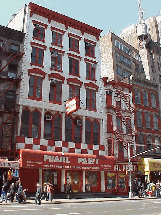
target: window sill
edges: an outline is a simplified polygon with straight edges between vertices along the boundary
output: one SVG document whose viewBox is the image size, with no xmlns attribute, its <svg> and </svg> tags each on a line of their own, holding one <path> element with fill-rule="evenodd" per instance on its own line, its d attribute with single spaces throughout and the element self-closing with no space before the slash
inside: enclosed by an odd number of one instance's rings
<svg viewBox="0 0 162 216">
<path fill-rule="evenodd" d="M 97 80 L 86 77 L 86 80 L 90 80 L 96 82 Z"/>
<path fill-rule="evenodd" d="M 45 40 L 44 39 L 40 39 L 35 37 L 32 38 L 35 40 L 37 40 L 42 42 L 45 43 Z"/>
<path fill-rule="evenodd" d="M 95 59 L 97 57 L 93 56 L 89 55 L 90 54 L 86 54 L 84 55 Z"/>
<path fill-rule="evenodd" d="M 71 49 L 68 50 L 71 51 L 78 53 L 79 55 L 80 53 L 79 49 L 78 51 Z"/>
<path fill-rule="evenodd" d="M 42 98 L 29 97 L 28 98 L 28 99 L 40 101 L 42 101 Z"/>
<path fill-rule="evenodd" d="M 60 102 L 53 101 L 49 101 L 49 103 L 61 105 L 63 104 Z"/>
<path fill-rule="evenodd" d="M 76 75 L 76 74 L 69 73 L 69 75 L 75 76 L 80 78 L 80 75 Z"/>
<path fill-rule="evenodd" d="M 58 70 L 54 68 L 50 68 L 50 70 L 51 70 L 63 73 L 63 71 L 62 70 Z"/>
<path fill-rule="evenodd" d="M 52 43 L 50 44 L 58 47 L 63 48 L 63 46 L 61 45 L 56 44 Z"/>
<path fill-rule="evenodd" d="M 97 112 L 97 110 L 95 109 L 86 108 L 86 110 L 91 111 Z"/>
<path fill-rule="evenodd" d="M 37 64 L 33 63 L 30 63 L 31 66 L 34 66 L 32 65 L 37 66 L 43 68 L 45 67 L 42 65 Z"/>
</svg>

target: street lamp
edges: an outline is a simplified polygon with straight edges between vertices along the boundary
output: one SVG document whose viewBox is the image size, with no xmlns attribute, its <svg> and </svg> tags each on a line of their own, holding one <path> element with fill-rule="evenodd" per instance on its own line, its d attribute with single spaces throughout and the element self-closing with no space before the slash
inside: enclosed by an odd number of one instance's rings
<svg viewBox="0 0 162 216">
<path fill-rule="evenodd" d="M 132 197 L 132 189 L 131 176 L 131 169 L 132 163 L 130 161 L 131 157 L 130 156 L 130 143 L 128 143 L 128 157 L 129 161 L 128 162 L 129 176 L 129 199 L 133 198 Z"/>
</svg>

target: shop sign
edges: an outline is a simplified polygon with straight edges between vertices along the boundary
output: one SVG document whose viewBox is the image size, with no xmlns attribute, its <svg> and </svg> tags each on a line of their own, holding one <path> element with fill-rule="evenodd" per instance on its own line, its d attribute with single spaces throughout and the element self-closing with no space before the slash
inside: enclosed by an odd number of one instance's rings
<svg viewBox="0 0 162 216">
<path fill-rule="evenodd" d="M 66 113 L 67 115 L 77 111 L 79 108 L 78 103 L 79 105 L 78 100 L 78 99 L 79 98 L 75 97 L 70 100 L 66 102 Z"/>
<path fill-rule="evenodd" d="M 118 165 L 120 164 L 115 164 L 114 167 L 114 171 L 116 171 L 121 172 L 119 171 L 124 172 L 128 170 L 132 170 L 130 171 L 135 172 L 137 171 L 137 165 L 135 164 L 134 166 L 133 163 L 130 167 L 129 164 L 124 164 L 120 165 L 122 164 Z"/>
<path fill-rule="evenodd" d="M 21 149 L 21 155 L 20 166 L 23 167 L 40 168 L 67 169 L 88 170 L 113 170 L 114 164 L 114 158 L 109 156 L 94 156 L 96 155 L 90 156 L 88 155 L 84 156 L 80 154 L 75 154 L 65 153 L 63 154 L 59 152 L 52 152 L 48 154 L 47 153 L 42 151 L 26 150 Z"/>
<path fill-rule="evenodd" d="M 0 168 L 6 168 L 19 169 L 19 162 L 11 161 L 0 161 Z"/>
</svg>

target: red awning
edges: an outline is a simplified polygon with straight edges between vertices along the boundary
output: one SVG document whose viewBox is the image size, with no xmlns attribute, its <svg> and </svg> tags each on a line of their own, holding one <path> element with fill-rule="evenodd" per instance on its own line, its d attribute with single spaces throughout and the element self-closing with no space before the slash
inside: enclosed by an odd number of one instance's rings
<svg viewBox="0 0 162 216">
<path fill-rule="evenodd" d="M 114 168 L 114 157 L 110 156 L 98 156 L 94 155 L 78 154 L 70 153 L 52 152 L 35 150 L 21 149 L 20 152 L 20 167 L 27 168 L 41 168 L 62 169 L 93 170 L 113 170 Z"/>
</svg>

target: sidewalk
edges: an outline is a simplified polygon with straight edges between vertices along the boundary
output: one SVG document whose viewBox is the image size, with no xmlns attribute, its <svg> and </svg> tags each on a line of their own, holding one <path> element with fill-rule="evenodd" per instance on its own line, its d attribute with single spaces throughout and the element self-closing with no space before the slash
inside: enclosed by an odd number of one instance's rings
<svg viewBox="0 0 162 216">
<path fill-rule="evenodd" d="M 53 199 L 53 201 L 48 201 L 42 200 L 42 204 L 55 204 L 72 203 L 80 203 L 93 202 L 97 202 L 114 201 L 118 201 L 131 200 L 135 200 L 152 199 L 160 199 L 161 201 L 161 198 L 154 197 L 150 197 L 140 198 L 137 196 L 134 197 L 130 199 L 128 198 L 119 197 L 113 198 L 93 198 L 77 199 Z M 35 202 L 35 198 L 33 197 L 29 197 L 31 198 L 27 198 L 27 202 L 25 203 L 21 203 L 24 204 L 34 204 Z M 9 201 L 6 203 L 11 205 L 16 204 L 20 204 L 16 202 L 10 203 Z M 0 205 L 5 204 L 5 202 L 1 203 L 0 204 Z"/>
</svg>

